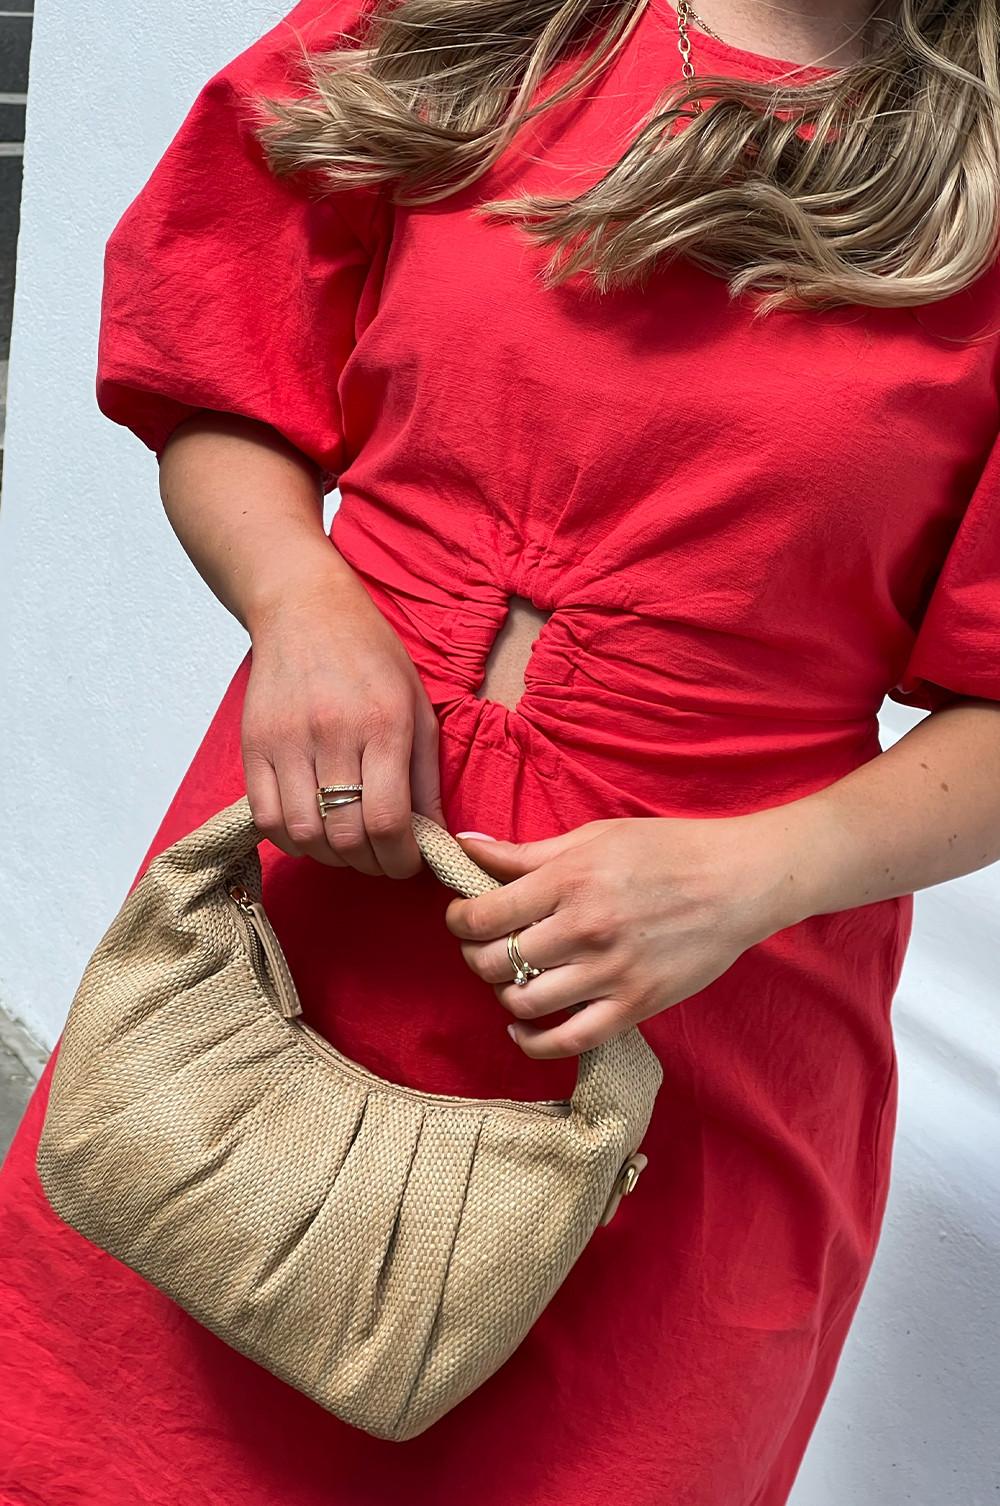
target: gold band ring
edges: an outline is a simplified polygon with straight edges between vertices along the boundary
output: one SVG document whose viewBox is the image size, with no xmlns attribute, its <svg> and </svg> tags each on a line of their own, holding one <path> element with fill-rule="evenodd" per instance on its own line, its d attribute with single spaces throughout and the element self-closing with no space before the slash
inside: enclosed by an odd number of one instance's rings
<svg viewBox="0 0 1000 1506">
<path fill-rule="evenodd" d="M 507 948 L 508 956 L 514 969 L 514 982 L 522 986 L 545 971 L 545 968 L 535 967 L 527 963 L 520 952 L 518 941 L 520 930 L 510 932 L 507 938 Z"/>
</svg>

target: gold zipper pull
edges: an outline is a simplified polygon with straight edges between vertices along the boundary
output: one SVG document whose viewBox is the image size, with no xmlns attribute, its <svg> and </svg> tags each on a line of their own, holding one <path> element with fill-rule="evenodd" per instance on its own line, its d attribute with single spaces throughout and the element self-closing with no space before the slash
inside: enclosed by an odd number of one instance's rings
<svg viewBox="0 0 1000 1506">
<path fill-rule="evenodd" d="M 599 1222 L 599 1226 L 605 1226 L 611 1222 L 623 1198 L 630 1195 L 634 1190 L 640 1175 L 648 1163 L 648 1159 L 642 1152 L 635 1152 L 626 1159 L 621 1167 Z"/>
<path fill-rule="evenodd" d="M 295 1019 L 303 1013 L 296 987 L 279 941 L 261 904 L 253 899 L 243 885 L 235 884 L 229 888 L 229 896 L 239 908 L 252 935 L 258 944 L 266 964 L 267 978 L 274 992 L 280 1012 L 285 1019 Z"/>
</svg>

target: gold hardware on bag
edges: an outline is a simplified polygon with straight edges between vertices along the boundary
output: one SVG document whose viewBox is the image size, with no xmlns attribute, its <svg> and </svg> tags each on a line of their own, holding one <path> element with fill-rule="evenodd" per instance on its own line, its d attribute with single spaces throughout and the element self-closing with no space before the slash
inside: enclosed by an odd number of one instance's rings
<svg viewBox="0 0 1000 1506">
<path fill-rule="evenodd" d="M 627 1159 L 620 1170 L 600 1220 L 600 1226 L 606 1226 L 614 1216 L 623 1197 L 630 1195 L 634 1190 L 642 1171 L 648 1163 L 648 1158 L 640 1152 L 636 1152 Z"/>
<path fill-rule="evenodd" d="M 620 1185 L 623 1196 L 629 1194 L 633 1191 L 638 1179 L 639 1173 L 638 1169 L 634 1164 L 630 1164 L 622 1178 Z"/>
</svg>

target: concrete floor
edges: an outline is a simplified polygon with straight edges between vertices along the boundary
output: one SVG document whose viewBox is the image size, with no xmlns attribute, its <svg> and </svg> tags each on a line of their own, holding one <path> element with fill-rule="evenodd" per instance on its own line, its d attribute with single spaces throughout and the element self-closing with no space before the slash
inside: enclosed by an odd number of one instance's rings
<svg viewBox="0 0 1000 1506">
<path fill-rule="evenodd" d="M 20 1026 L 0 1010 L 0 1159 L 5 1154 L 45 1061 L 45 1054 Z"/>
</svg>

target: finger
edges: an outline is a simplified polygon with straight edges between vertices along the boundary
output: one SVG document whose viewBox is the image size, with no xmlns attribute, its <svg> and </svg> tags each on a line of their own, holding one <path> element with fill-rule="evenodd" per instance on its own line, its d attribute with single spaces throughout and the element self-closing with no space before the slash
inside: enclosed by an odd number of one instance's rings
<svg viewBox="0 0 1000 1506">
<path fill-rule="evenodd" d="M 364 828 L 380 872 L 394 878 L 406 878 L 415 875 L 422 867 L 422 859 L 411 826 L 411 798 L 409 774 L 411 749 L 409 737 L 397 736 L 391 739 L 369 739 L 361 759 L 361 779 L 364 789 L 361 808 Z"/>
<path fill-rule="evenodd" d="M 507 880 L 530 872 L 593 839 L 602 823 L 593 822 L 546 839 L 522 843 L 485 839 L 474 836 L 464 836 L 459 839 L 472 858 L 496 877 Z"/>
<path fill-rule="evenodd" d="M 283 851 L 296 855 L 285 831 L 280 794 L 274 768 L 265 756 L 244 751 L 243 757 L 245 781 L 248 800 L 255 825 L 262 835 Z"/>
<path fill-rule="evenodd" d="M 531 979 L 522 986 L 512 981 L 498 986 L 495 991 L 500 1002 L 516 1019 L 531 1021 L 568 1009 L 588 1004 L 594 999 L 602 996 L 609 985 L 609 980 L 596 974 L 594 968 L 585 964 L 574 963 L 558 966 Z"/>
<path fill-rule="evenodd" d="M 534 1059 L 551 1059 L 576 1056 L 606 1042 L 631 1027 L 633 1022 L 627 1006 L 612 997 L 595 998 L 573 1013 L 569 1019 L 552 1027 L 539 1028 L 527 1022 L 517 1021 L 508 1025 L 508 1032 L 524 1053 Z"/>
<path fill-rule="evenodd" d="M 516 941 L 523 960 L 530 966 L 549 968 L 582 960 L 568 930 L 564 915 L 554 914 L 522 929 Z M 496 985 L 512 982 L 514 970 L 507 948 L 507 941 L 505 937 L 485 942 L 463 941 L 460 949 L 470 968 L 486 982 Z"/>
<path fill-rule="evenodd" d="M 323 834 L 315 799 L 313 783 L 313 772 L 307 757 L 297 747 L 276 751 L 273 764 L 280 799 L 284 832 L 283 850 L 297 856 L 310 854 L 316 856 L 322 852 Z"/>
<path fill-rule="evenodd" d="M 412 808 L 443 826 L 447 826 L 441 800 L 440 775 L 440 730 L 436 714 L 428 701 L 426 712 L 417 717 L 410 762 L 410 780 Z"/>
<path fill-rule="evenodd" d="M 362 799 L 329 809 L 320 819 L 320 859 L 329 862 L 332 856 L 344 865 L 373 876 L 381 874 L 382 870 L 369 841 L 365 826 Z M 321 750 L 317 752 L 311 780 L 313 808 L 318 814 L 317 789 L 322 786 L 347 783 L 363 783 L 359 758 L 356 752 Z"/>
<path fill-rule="evenodd" d="M 451 901 L 445 913 L 445 921 L 450 931 L 463 940 L 483 942 L 506 936 L 509 932 L 538 922 L 556 911 L 560 901 L 559 874 L 548 867 L 529 873 L 496 889 L 472 898 L 461 898 Z"/>
</svg>

